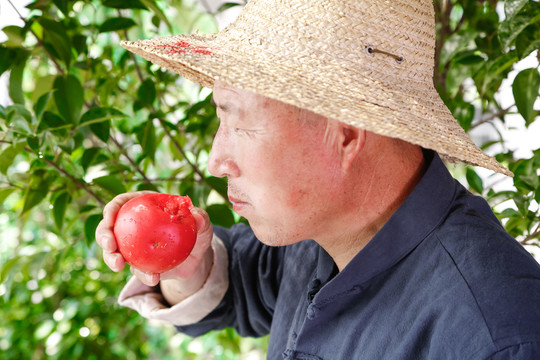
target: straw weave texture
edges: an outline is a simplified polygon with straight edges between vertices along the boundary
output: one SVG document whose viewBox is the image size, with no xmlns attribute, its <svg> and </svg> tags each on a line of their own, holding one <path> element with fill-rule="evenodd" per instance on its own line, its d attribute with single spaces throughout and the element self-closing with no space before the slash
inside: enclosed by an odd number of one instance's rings
<svg viewBox="0 0 540 360">
<path fill-rule="evenodd" d="M 122 46 L 152 62 L 177 73 L 206 87 L 212 87 L 215 80 L 309 110 L 382 135 L 399 138 L 435 151 L 449 160 L 481 166 L 509 176 L 514 175 L 476 146 L 453 117 L 440 98 L 433 85 L 435 30 L 433 6 L 430 0 L 251 0 L 235 22 L 218 34 L 204 35 L 200 34 L 178 35 L 134 42 L 122 42 Z M 367 46 L 384 52 L 368 53 Z M 402 63 L 389 53 L 403 58 Z"/>
</svg>

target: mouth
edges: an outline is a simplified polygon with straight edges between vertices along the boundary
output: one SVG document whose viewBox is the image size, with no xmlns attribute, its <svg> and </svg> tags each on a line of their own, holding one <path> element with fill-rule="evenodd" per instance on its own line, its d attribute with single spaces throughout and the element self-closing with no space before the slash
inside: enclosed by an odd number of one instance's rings
<svg viewBox="0 0 540 360">
<path fill-rule="evenodd" d="M 244 209 L 248 206 L 249 206 L 249 203 L 239 198 L 229 195 L 228 198 L 231 203 L 232 203 L 233 209 L 236 212 L 238 212 Z"/>
<path fill-rule="evenodd" d="M 228 181 L 228 198 L 230 202 L 231 202 L 233 206 L 233 210 L 238 213 L 240 211 L 251 205 L 249 196 L 236 185 L 230 181 Z"/>
</svg>

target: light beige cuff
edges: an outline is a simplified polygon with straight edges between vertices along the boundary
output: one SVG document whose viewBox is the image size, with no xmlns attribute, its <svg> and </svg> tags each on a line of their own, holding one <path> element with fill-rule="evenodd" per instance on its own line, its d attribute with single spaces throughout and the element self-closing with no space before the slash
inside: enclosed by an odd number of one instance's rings
<svg viewBox="0 0 540 360">
<path fill-rule="evenodd" d="M 208 278 L 202 288 L 190 296 L 173 306 L 168 306 L 161 293 L 157 292 L 151 287 L 145 285 L 134 276 L 130 279 L 122 290 L 119 296 L 118 302 L 121 306 L 125 306 L 135 310 L 142 316 L 149 319 L 161 320 L 170 324 L 180 326 L 197 323 L 201 320 L 218 306 L 225 294 L 228 288 L 228 258 L 227 251 L 221 239 L 214 235 L 211 245 L 214 253 L 214 258 L 213 265 Z"/>
</svg>

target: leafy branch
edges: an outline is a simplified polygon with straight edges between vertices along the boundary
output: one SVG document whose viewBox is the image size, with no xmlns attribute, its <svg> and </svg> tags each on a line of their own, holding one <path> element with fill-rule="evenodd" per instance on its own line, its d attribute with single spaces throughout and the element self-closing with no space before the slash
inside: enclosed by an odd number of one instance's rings
<svg viewBox="0 0 540 360">
<path fill-rule="evenodd" d="M 94 198 L 100 205 L 104 206 L 106 203 L 94 192 L 87 186 L 87 184 L 79 180 L 74 177 L 67 171 L 61 167 L 54 161 L 49 159 L 45 156 L 41 156 L 42 160 L 43 160 L 54 168 L 67 178 L 74 184 L 81 189 Z M 30 148 L 25 146 L 25 151 L 32 153 L 36 153 Z"/>
<path fill-rule="evenodd" d="M 65 74 L 64 70 L 62 68 L 56 60 L 50 53 L 47 49 L 43 41 L 34 31 L 30 26 L 29 30 L 34 36 L 40 46 L 45 52 L 48 57 L 52 62 L 55 66 L 58 72 L 59 73 L 63 75 Z M 18 10 L 14 5 L 11 0 L 7 0 L 8 2 L 18 15 L 21 20 L 25 23 L 27 23 L 27 21 Z"/>
</svg>

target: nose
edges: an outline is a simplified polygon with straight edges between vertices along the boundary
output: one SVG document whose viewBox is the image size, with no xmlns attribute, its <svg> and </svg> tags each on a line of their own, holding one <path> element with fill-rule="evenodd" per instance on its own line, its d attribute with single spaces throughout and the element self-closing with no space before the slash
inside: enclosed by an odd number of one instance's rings
<svg viewBox="0 0 540 360">
<path fill-rule="evenodd" d="M 240 170 L 234 156 L 235 148 L 234 144 L 231 142 L 226 129 L 220 124 L 219 128 L 215 136 L 209 158 L 208 167 L 210 174 L 217 177 L 238 177 L 240 174 Z"/>
</svg>

